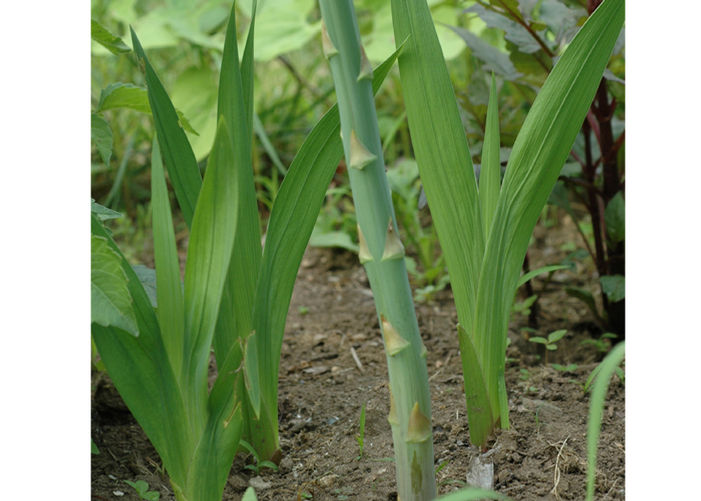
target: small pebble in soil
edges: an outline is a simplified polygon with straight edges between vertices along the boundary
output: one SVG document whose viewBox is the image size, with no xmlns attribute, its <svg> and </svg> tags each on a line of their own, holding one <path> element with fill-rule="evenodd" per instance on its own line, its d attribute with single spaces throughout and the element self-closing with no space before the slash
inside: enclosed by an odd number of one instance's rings
<svg viewBox="0 0 701 501">
<path fill-rule="evenodd" d="M 328 488 L 332 487 L 334 484 L 335 486 L 336 480 L 340 477 L 336 474 L 331 474 L 320 478 L 318 482 L 321 486 Z"/>
<path fill-rule="evenodd" d="M 233 487 L 236 492 L 243 492 L 249 486 L 248 481 L 244 475 L 238 474 L 232 474 L 228 479 L 228 483 Z"/>
<path fill-rule="evenodd" d="M 264 480 L 259 476 L 258 476 L 250 478 L 248 483 L 249 485 L 250 486 L 257 490 L 264 490 L 270 488 L 272 484 L 271 483 Z"/>
<path fill-rule="evenodd" d="M 284 456 L 281 461 L 279 467 L 280 471 L 283 472 L 292 470 L 293 465 L 293 461 L 291 457 L 289 456 Z"/>
</svg>

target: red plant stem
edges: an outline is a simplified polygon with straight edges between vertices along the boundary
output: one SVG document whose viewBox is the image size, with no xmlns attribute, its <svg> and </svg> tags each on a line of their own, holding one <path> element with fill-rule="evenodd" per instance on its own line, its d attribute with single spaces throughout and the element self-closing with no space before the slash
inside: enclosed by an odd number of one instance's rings
<svg viewBox="0 0 701 501">
<path fill-rule="evenodd" d="M 613 134 L 611 124 L 611 119 L 613 115 L 613 110 L 608 101 L 606 85 L 606 81 L 603 77 L 596 94 L 597 108 L 597 118 L 599 122 L 600 138 L 600 144 L 603 161 L 603 177 L 604 181 L 603 188 L 604 201 L 606 205 L 620 189 L 620 182 L 618 172 L 618 164 L 616 155 L 611 153 L 614 151 L 614 145 Z"/>
<path fill-rule="evenodd" d="M 602 215 L 596 193 L 592 189 L 587 189 L 587 206 L 591 215 L 592 224 L 595 243 L 595 253 L 594 258 L 599 275 L 601 276 L 606 274 L 606 265 L 601 220 Z M 585 168 L 583 172 L 586 181 L 593 186 L 595 181 L 595 168 L 592 161 L 591 140 L 591 127 L 588 120 L 584 120 L 583 131 L 585 143 Z"/>
</svg>

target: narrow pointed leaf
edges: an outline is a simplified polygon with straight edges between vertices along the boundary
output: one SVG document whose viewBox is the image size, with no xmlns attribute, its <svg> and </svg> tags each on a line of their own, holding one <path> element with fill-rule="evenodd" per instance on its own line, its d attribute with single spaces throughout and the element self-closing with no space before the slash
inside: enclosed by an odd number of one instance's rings
<svg viewBox="0 0 701 501">
<path fill-rule="evenodd" d="M 124 264 L 122 268 L 127 277 L 129 293 L 133 300 L 134 311 L 140 334 L 137 339 L 122 329 L 93 324 L 92 332 L 97 348 L 111 378 L 127 406 L 142 427 L 162 459 L 170 477 L 176 482 L 184 481 L 186 474 L 186 462 L 193 452 L 190 446 L 190 433 L 185 409 L 176 380 L 160 337 L 158 322 L 148 297 L 131 266 Z M 123 256 L 95 215 L 91 215 L 91 234 L 107 239 L 110 248 L 126 263 Z"/>
<path fill-rule="evenodd" d="M 525 274 L 520 277 L 517 283 L 517 287 L 519 287 L 527 282 L 533 278 L 539 275 L 563 269 L 568 269 L 572 267 L 568 265 L 550 265 L 544 267 L 538 268 L 529 272 Z"/>
<path fill-rule="evenodd" d="M 249 396 L 256 413 L 260 412 L 261 397 L 267 401 L 276 402 L 277 394 L 277 373 L 285 321 L 298 269 L 307 244 L 322 205 L 329 184 L 343 155 L 343 148 L 339 133 L 340 125 L 337 105 L 334 105 L 314 127 L 297 153 L 281 186 L 272 209 L 266 236 L 266 241 L 256 293 L 256 342 L 248 342 L 245 356 L 246 378 Z M 374 70 L 373 92 L 377 92 L 399 54 L 401 47 Z"/>
<path fill-rule="evenodd" d="M 485 254 L 485 260 L 480 277 L 475 332 L 492 333 L 494 342 L 475 345 L 483 362 L 489 395 L 505 392 L 497 380 L 499 374 L 503 373 L 509 312 L 531 234 L 542 209 L 550 194 L 591 103 L 624 20 L 624 0 L 605 0 L 587 21 L 558 61 L 538 95 L 515 142 L 510 156 Z M 498 405 L 492 400 L 493 412 L 501 414 L 508 412 L 504 405 Z"/>
<path fill-rule="evenodd" d="M 191 227 L 194 211 L 201 186 L 202 180 L 195 156 L 184 131 L 180 124 L 178 115 L 163 86 L 145 54 L 136 34 L 131 30 L 133 47 L 145 75 L 150 106 L 154 117 L 154 121 L 164 161 L 174 188 L 175 194 L 187 225 Z"/>
<path fill-rule="evenodd" d="M 392 18 L 396 41 L 408 39 L 398 60 L 411 137 L 424 189 L 448 268 L 460 322 L 469 333 L 473 317 L 474 301 L 484 245 L 484 240 L 477 188 L 471 158 L 452 86 L 428 6 L 424 0 L 392 0 Z"/>
<path fill-rule="evenodd" d="M 218 377 L 212 390 L 209 401 L 209 418 L 205 429 L 197 446 L 190 466 L 188 484 L 188 499 L 216 500 L 221 499 L 236 451 L 238 447 L 243 428 L 242 410 L 239 399 L 234 395 L 234 390 L 237 386 L 232 376 Z M 240 377 L 240 373 L 235 376 Z"/>
<path fill-rule="evenodd" d="M 182 367 L 184 340 L 184 304 L 179 261 L 176 244 L 167 187 L 157 139 L 154 138 L 152 150 L 151 175 L 151 186 L 152 190 L 151 203 L 153 214 L 153 240 L 156 271 L 156 290 L 158 309 L 158 318 L 165 347 L 175 374 L 179 376 Z"/>
<path fill-rule="evenodd" d="M 501 180 L 501 168 L 499 155 L 500 151 L 500 139 L 498 109 L 498 102 L 494 75 L 492 74 L 483 148 L 482 150 L 481 171 L 479 181 L 479 193 L 483 225 L 483 230 L 486 240 L 489 234 L 499 195 Z"/>
<path fill-rule="evenodd" d="M 257 7 L 257 1 L 253 0 L 252 5 L 251 21 L 243 54 L 241 60 L 241 73 L 243 101 L 245 105 L 246 113 L 245 117 L 249 132 L 251 135 L 253 116 L 253 94 L 254 72 L 254 41 L 255 23 Z M 232 21 L 236 20 L 232 9 Z"/>
<path fill-rule="evenodd" d="M 254 113 L 253 118 L 253 130 L 268 156 L 272 162 L 283 176 L 287 174 L 287 169 L 281 161 L 274 147 L 269 138 L 261 121 L 257 114 Z"/>
<path fill-rule="evenodd" d="M 228 267 L 232 253 L 238 213 L 236 175 L 231 167 L 234 156 L 225 120 L 220 118 L 213 148 L 209 158 L 207 170 L 195 212 L 186 263 L 185 284 L 185 340 L 182 379 L 196 405 L 194 429 L 201 429 L 205 426 L 204 417 L 207 398 L 207 378 L 210 350 Z"/>
<path fill-rule="evenodd" d="M 458 325 L 458 335 L 463 368 L 463 373 L 467 406 L 470 439 L 472 443 L 481 447 L 485 446 L 495 420 L 492 413 L 483 370 L 471 338 L 461 325 Z"/>
<path fill-rule="evenodd" d="M 234 5 L 231 11 L 226 34 L 219 85 L 218 104 L 218 117 L 225 122 L 230 135 L 231 163 L 226 166 L 235 178 L 236 191 L 233 195 L 238 210 L 234 236 L 235 243 L 228 268 L 224 270 L 227 277 L 214 338 L 214 349 L 220 367 L 231 351 L 239 348 L 239 339 L 248 335 L 253 327 L 253 304 L 261 254 L 260 229 L 251 157 L 252 137 L 253 41 L 254 19 L 252 19 L 242 63 L 245 68 L 245 78 L 239 63 L 236 33 L 236 13 Z"/>
<path fill-rule="evenodd" d="M 586 497 L 587 501 L 594 500 L 594 495 L 598 440 L 601 429 L 601 424 L 604 402 L 612 374 L 619 366 L 625 355 L 625 342 L 621 342 L 612 349 L 598 367 L 598 372 L 594 381 L 591 396 L 587 434 L 587 493 Z"/>
</svg>

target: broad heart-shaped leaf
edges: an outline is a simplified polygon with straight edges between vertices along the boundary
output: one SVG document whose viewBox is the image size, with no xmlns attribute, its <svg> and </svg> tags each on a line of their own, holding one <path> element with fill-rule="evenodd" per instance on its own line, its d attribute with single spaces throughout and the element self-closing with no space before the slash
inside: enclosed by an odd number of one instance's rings
<svg viewBox="0 0 701 501">
<path fill-rule="evenodd" d="M 91 235 L 106 239 L 110 249 L 118 254 L 122 263 L 122 268 L 128 280 L 129 293 L 133 301 L 133 308 L 140 335 L 136 337 L 117 327 L 103 327 L 98 324 L 92 324 L 93 338 L 109 375 L 127 406 L 141 426 L 161 457 L 170 477 L 174 483 L 184 482 L 187 469 L 186 465 L 193 452 L 191 430 L 187 422 L 185 405 L 178 390 L 178 385 L 169 363 L 161 338 L 157 320 L 149 300 L 136 275 L 94 214 L 91 214 Z"/>
<path fill-rule="evenodd" d="M 105 165 L 108 166 L 111 158 L 113 143 L 113 137 L 111 129 L 108 123 L 101 115 L 93 113 L 91 116 L 91 138 L 95 145 Z"/>
<path fill-rule="evenodd" d="M 147 113 L 151 112 L 146 89 L 129 83 L 116 82 L 108 86 L 102 90 L 98 104 L 97 111 L 103 111 L 118 108 L 128 108 L 137 111 Z"/>
<path fill-rule="evenodd" d="M 201 64 L 191 66 L 178 74 L 169 90 L 169 94 L 179 114 L 187 117 L 192 128 L 196 130 L 198 134 L 193 134 L 186 128 L 192 149 L 198 161 L 205 159 L 211 149 L 216 131 L 217 120 L 216 113 L 217 87 L 217 79 L 218 75 L 215 68 L 203 62 Z"/>
<path fill-rule="evenodd" d="M 107 29 L 98 22 L 93 19 L 91 22 L 91 38 L 114 54 L 118 55 L 121 54 L 131 52 L 131 49 L 118 37 L 109 32 Z"/>
<path fill-rule="evenodd" d="M 273 2 L 261 2 L 260 11 L 257 16 L 258 32 L 255 38 L 255 45 L 256 61 L 268 61 L 282 54 L 301 48 L 319 33 L 320 23 L 315 21 L 311 23 L 307 20 L 310 13 L 315 7 L 316 3 L 312 0 L 277 0 Z M 250 0 L 238 2 L 238 8 L 242 10 L 246 17 L 252 17 L 253 8 Z"/>
<path fill-rule="evenodd" d="M 139 331 L 132 305 L 132 300 L 127 285 L 127 278 L 122 268 L 122 260 L 119 254 L 112 250 L 108 244 L 107 238 L 91 235 L 91 312 L 92 322 L 106 327 L 113 326 L 121 329 L 133 335 L 138 337 Z"/>
<path fill-rule="evenodd" d="M 101 112 L 109 109 L 124 108 L 146 113 L 151 113 L 151 109 L 146 89 L 132 84 L 116 82 L 110 85 L 101 91 L 100 99 L 98 105 L 97 111 Z M 197 134 L 181 111 L 176 110 L 180 126 L 185 130 L 192 133 Z"/>
<path fill-rule="evenodd" d="M 164 161 L 179 204 L 187 225 L 191 227 L 194 212 L 202 182 L 198 165 L 185 133 L 180 124 L 178 115 L 163 86 L 146 56 L 135 32 L 132 29 L 132 43 L 140 65 L 144 71 L 148 93 L 148 98 L 155 124 Z"/>
<path fill-rule="evenodd" d="M 593 98 L 624 20 L 624 0 L 605 0 L 587 21 L 558 61 L 537 97 L 515 142 L 509 159 L 495 216 L 495 222 L 488 240 L 479 283 L 475 332 L 492 334 L 499 342 L 477 344 L 485 368 L 489 395 L 495 395 L 498 390 L 498 374 L 503 372 L 509 311 L 531 234 L 541 211 L 555 183 Z M 503 417 L 509 411 L 502 405 L 500 410 L 493 401 L 493 412 Z"/>
<path fill-rule="evenodd" d="M 305 249 L 322 205 L 329 184 L 343 154 L 337 105 L 334 105 L 322 118 L 308 135 L 293 161 L 276 197 L 271 213 L 256 294 L 254 321 L 256 332 L 246 345 L 245 365 L 248 394 L 256 413 L 260 412 L 262 399 L 277 423 L 277 376 L 285 322 L 296 276 Z M 377 92 L 402 49 L 401 47 L 373 71 L 373 92 Z"/>
</svg>

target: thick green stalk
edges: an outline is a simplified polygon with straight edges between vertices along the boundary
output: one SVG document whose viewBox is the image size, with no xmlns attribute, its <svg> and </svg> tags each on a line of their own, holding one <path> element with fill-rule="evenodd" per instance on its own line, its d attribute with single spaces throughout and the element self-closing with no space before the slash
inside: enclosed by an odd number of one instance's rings
<svg viewBox="0 0 701 501">
<path fill-rule="evenodd" d="M 396 219 L 392 205 L 390 188 L 386 177 L 372 89 L 372 70 L 361 46 L 352 0 L 321 0 L 320 5 L 325 27 L 322 32 L 325 54 L 329 60 L 336 90 L 341 121 L 341 132 L 357 216 L 360 245 L 359 257 L 366 270 L 374 296 L 385 345 L 389 373 L 391 410 L 388 420 L 392 426 L 399 498 L 404 501 L 433 499 L 436 493 L 434 472 L 429 388 L 424 347 L 419 332 L 404 260 L 404 250 L 398 236 Z"/>
</svg>

